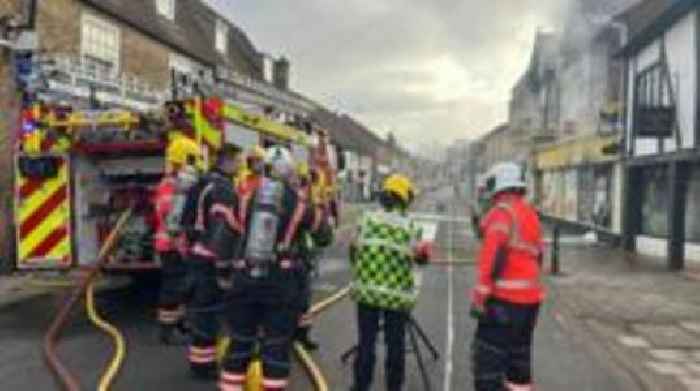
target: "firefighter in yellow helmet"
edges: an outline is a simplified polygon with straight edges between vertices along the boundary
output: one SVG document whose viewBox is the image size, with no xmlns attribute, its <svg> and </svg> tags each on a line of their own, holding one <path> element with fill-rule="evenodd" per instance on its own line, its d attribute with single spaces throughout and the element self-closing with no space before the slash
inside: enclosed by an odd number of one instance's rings
<svg viewBox="0 0 700 391">
<path fill-rule="evenodd" d="M 183 136 L 179 136 L 170 142 L 166 150 L 166 173 L 154 192 L 155 217 L 156 229 L 154 240 L 154 247 L 161 264 L 161 281 L 158 310 L 158 321 L 161 327 L 160 340 L 162 344 L 181 344 L 186 342 L 186 330 L 183 324 L 185 312 L 184 304 L 186 295 L 185 282 L 187 271 L 183 258 L 186 247 L 186 234 L 182 221 L 187 192 L 198 181 L 198 172 L 196 165 L 199 160 L 200 151 L 195 142 Z"/>
<path fill-rule="evenodd" d="M 351 259 L 353 272 L 352 297 L 357 304 L 358 328 L 360 338 L 354 365 L 354 382 L 353 391 L 367 391 L 371 388 L 375 358 L 375 345 L 382 317 L 387 348 L 386 369 L 386 385 L 388 391 L 402 391 L 405 375 L 405 342 L 406 326 L 410 313 L 416 302 L 418 293 L 413 273 L 414 263 L 425 264 L 430 258 L 429 247 L 420 242 L 421 234 L 417 225 L 406 213 L 413 201 L 415 190 L 410 180 L 402 175 L 395 174 L 390 176 L 384 181 L 380 198 L 381 210 L 368 212 L 362 217 L 357 235 L 351 246 Z"/>
</svg>

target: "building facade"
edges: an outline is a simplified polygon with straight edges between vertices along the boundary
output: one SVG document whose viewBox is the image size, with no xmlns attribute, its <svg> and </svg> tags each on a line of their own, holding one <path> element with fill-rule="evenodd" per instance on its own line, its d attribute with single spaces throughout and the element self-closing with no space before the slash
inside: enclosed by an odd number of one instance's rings
<svg viewBox="0 0 700 391">
<path fill-rule="evenodd" d="M 627 178 L 626 183 L 624 223 L 624 245 L 626 249 L 664 258 L 671 269 L 677 270 L 685 267 L 686 261 L 700 262 L 700 170 L 698 148 L 700 144 L 700 109 L 698 93 L 700 86 L 700 15 L 698 2 L 691 0 L 647 0 L 620 16 L 630 28 L 629 41 L 621 53 L 627 64 L 627 112 L 625 153 Z"/>
</svg>

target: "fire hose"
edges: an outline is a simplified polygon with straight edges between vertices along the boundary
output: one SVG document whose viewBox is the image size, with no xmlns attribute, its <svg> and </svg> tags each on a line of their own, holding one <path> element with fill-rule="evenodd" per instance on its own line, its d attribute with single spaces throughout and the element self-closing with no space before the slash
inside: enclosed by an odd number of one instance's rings
<svg viewBox="0 0 700 391">
<path fill-rule="evenodd" d="M 307 371 L 312 380 L 317 391 L 329 391 L 328 383 L 318 365 L 313 360 L 311 356 L 303 347 L 300 343 L 295 343 L 294 346 L 295 352 Z M 331 296 L 313 305 L 305 315 L 308 318 L 312 318 L 318 316 L 325 310 L 334 304 L 345 298 L 350 292 L 350 286 L 347 286 Z"/>
<path fill-rule="evenodd" d="M 109 390 L 115 379 L 117 374 L 121 367 L 126 355 L 126 345 L 124 337 L 118 329 L 101 318 L 95 307 L 94 300 L 94 284 L 92 281 L 88 286 L 86 292 L 86 307 L 89 318 L 94 325 L 113 339 L 115 347 L 115 352 L 106 370 L 100 378 L 98 386 L 98 391 L 105 391 Z"/>
<path fill-rule="evenodd" d="M 295 353 L 311 378 L 317 391 L 329 391 L 329 386 L 319 366 L 314 361 L 306 349 L 300 343 L 295 343 L 294 346 Z M 350 292 L 350 287 L 347 286 L 329 297 L 313 305 L 305 315 L 308 318 L 313 318 L 320 315 L 324 311 L 334 304 L 345 298 Z M 251 362 L 247 375 L 247 380 L 246 390 L 251 391 L 257 391 L 261 389 L 262 367 L 260 360 Z M 219 343 L 218 349 L 219 359 L 222 359 L 230 341 L 227 337 Z"/>
<path fill-rule="evenodd" d="M 125 225 L 132 213 L 132 209 L 128 209 L 121 216 L 100 249 L 97 259 L 93 267 L 89 269 L 75 287 L 56 315 L 44 337 L 43 346 L 44 355 L 48 365 L 62 385 L 63 389 L 70 391 L 80 391 L 81 387 L 79 381 L 67 367 L 61 362 L 56 350 L 59 337 L 69 318 L 71 311 L 85 293 L 92 297 L 92 285 L 95 279 L 99 274 L 101 268 L 107 262 L 109 253 L 116 243 L 118 235 Z M 107 372 L 100 381 L 100 386 L 108 387 L 115 375 L 123 358 L 123 352 L 120 356 L 120 342 L 116 338 L 117 354 L 113 360 Z M 99 388 L 103 390 L 108 388 Z"/>
</svg>

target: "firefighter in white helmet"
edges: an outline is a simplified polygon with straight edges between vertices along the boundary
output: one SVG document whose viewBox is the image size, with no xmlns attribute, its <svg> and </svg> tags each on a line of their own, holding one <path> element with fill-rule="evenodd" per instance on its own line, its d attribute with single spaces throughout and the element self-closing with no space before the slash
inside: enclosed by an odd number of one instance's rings
<svg viewBox="0 0 700 391">
<path fill-rule="evenodd" d="M 525 198 L 526 186 L 520 166 L 514 163 L 502 163 L 494 166 L 487 175 L 486 185 L 491 198 L 491 208 L 481 221 L 481 228 L 484 236 L 478 259 L 478 276 L 472 295 L 472 315 L 479 320 L 472 346 L 475 391 L 508 390 L 533 390 L 531 365 L 533 336 L 544 291 L 541 281 L 542 245 L 542 236 L 539 218 L 535 209 Z"/>
<path fill-rule="evenodd" d="M 200 158 L 200 152 L 196 142 L 184 136 L 178 136 L 169 143 L 166 152 L 166 174 L 155 190 L 154 195 L 156 232 L 154 238 L 154 246 L 161 264 L 161 281 L 158 311 L 158 320 L 161 326 L 160 339 L 163 344 L 180 344 L 186 341 L 185 337 L 186 331 L 183 322 L 185 311 L 184 305 L 186 294 L 186 281 L 187 267 L 183 260 L 186 244 L 185 231 L 181 222 L 185 201 L 186 194 L 198 179 L 198 172 L 196 165 Z"/>
<path fill-rule="evenodd" d="M 290 372 L 290 356 L 291 344 L 297 324 L 300 295 L 299 276 L 302 260 L 299 252 L 305 231 L 311 230 L 314 223 L 313 210 L 309 205 L 306 193 L 295 189 L 291 184 L 296 169 L 289 150 L 276 145 L 268 150 L 265 157 L 266 175 L 250 197 L 242 198 L 237 212 L 243 227 L 244 235 L 237 255 L 232 262 L 232 279 L 231 288 L 227 295 L 228 308 L 227 312 L 231 335 L 231 343 L 222 364 L 219 389 L 226 391 L 242 390 L 248 365 L 252 358 L 259 338 L 264 377 L 263 388 L 267 391 L 285 390 Z"/>
</svg>

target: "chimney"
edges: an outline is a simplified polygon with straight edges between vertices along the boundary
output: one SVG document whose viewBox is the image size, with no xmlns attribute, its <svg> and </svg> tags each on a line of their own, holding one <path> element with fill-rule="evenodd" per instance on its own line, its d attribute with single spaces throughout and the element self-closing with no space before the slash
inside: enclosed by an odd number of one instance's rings
<svg viewBox="0 0 700 391">
<path fill-rule="evenodd" d="M 289 90 L 290 67 L 290 63 L 286 58 L 282 57 L 274 61 L 273 68 L 273 83 L 278 89 L 283 90 Z"/>
</svg>

